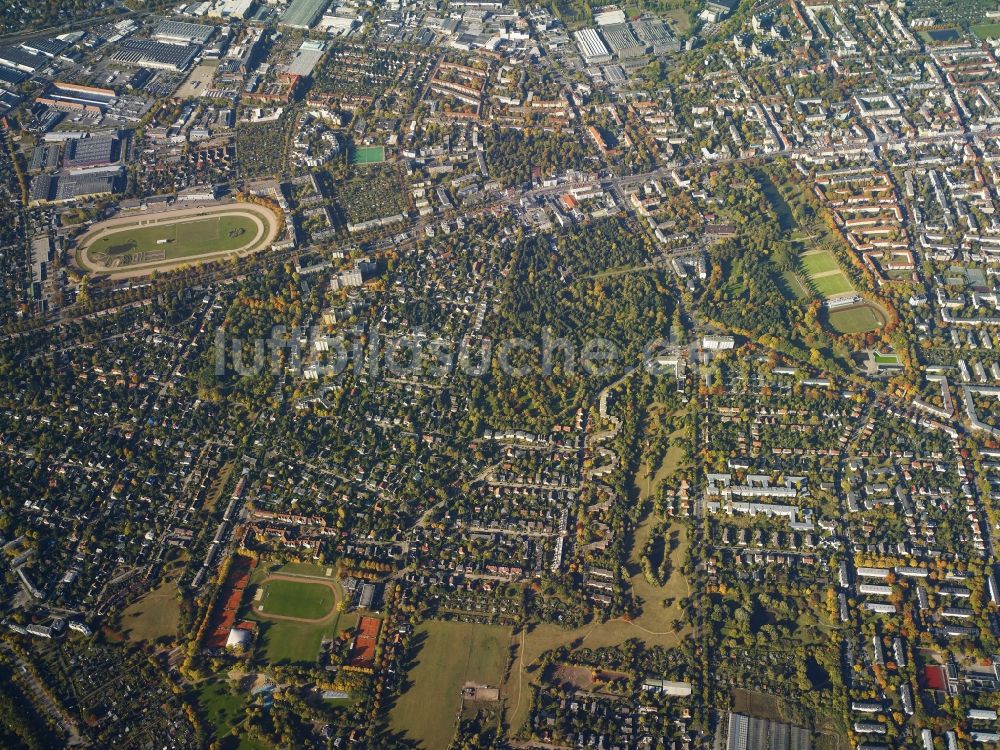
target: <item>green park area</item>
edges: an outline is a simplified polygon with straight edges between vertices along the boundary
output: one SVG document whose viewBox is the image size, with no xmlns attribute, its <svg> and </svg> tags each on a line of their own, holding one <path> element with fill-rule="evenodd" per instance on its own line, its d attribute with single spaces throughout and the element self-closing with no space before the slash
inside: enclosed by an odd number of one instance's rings
<svg viewBox="0 0 1000 750">
<path fill-rule="evenodd" d="M 216 737 L 220 737 L 230 732 L 232 728 L 242 720 L 244 711 L 245 698 L 236 691 L 223 676 L 206 680 L 198 684 L 195 695 L 197 706 L 201 715 L 213 729 Z"/>
<path fill-rule="evenodd" d="M 385 161 L 385 149 L 381 146 L 363 146 L 359 147 L 351 147 L 350 152 L 350 163 L 353 165 L 364 165 L 381 163 Z"/>
<path fill-rule="evenodd" d="M 511 630 L 504 627 L 469 623 L 429 621 L 420 625 L 414 633 L 412 664 L 407 675 L 406 688 L 393 707 L 390 716 L 390 728 L 408 741 L 414 741 L 427 750 L 444 750 L 449 746 L 455 731 L 457 714 L 462 705 L 461 689 L 466 682 L 498 687 L 503 679 L 511 641 Z"/>
</svg>

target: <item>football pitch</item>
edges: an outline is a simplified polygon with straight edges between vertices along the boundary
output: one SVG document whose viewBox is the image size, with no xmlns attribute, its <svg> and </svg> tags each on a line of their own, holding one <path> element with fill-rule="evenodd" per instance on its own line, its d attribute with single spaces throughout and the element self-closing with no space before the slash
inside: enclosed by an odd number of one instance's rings
<svg viewBox="0 0 1000 750">
<path fill-rule="evenodd" d="M 986 23 L 973 26 L 970 29 L 975 36 L 981 40 L 995 39 L 1000 38 L 1000 23 Z"/>
<path fill-rule="evenodd" d="M 886 324 L 884 314 L 871 305 L 865 303 L 857 306 L 835 310 L 829 313 L 829 325 L 838 333 L 843 334 L 862 333 L 876 330 Z"/>
<path fill-rule="evenodd" d="M 801 266 L 808 278 L 810 284 L 817 294 L 827 298 L 854 291 L 853 286 L 850 280 L 840 267 L 834 255 L 826 250 L 814 250 L 800 255 Z"/>
<path fill-rule="evenodd" d="M 316 620 L 324 618 L 333 611 L 335 601 L 334 588 L 329 584 L 283 579 L 270 579 L 264 583 L 264 590 L 258 610 L 262 614 L 306 620 Z"/>
<path fill-rule="evenodd" d="M 353 165 L 364 165 L 381 163 L 385 161 L 385 149 L 381 146 L 372 146 L 368 147 L 352 147 L 350 153 L 350 163 Z"/>
</svg>

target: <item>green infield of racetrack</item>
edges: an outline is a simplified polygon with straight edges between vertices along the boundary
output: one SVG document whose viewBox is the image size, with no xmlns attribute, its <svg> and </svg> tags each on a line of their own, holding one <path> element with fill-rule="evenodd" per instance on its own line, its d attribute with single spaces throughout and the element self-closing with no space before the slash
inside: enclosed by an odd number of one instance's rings
<svg viewBox="0 0 1000 750">
<path fill-rule="evenodd" d="M 111 233 L 90 245 L 90 252 L 95 258 L 102 256 L 112 259 L 119 256 L 163 252 L 163 261 L 169 261 L 213 253 L 239 250 L 256 239 L 258 232 L 257 224 L 248 215 L 235 213 L 127 229 Z"/>
<path fill-rule="evenodd" d="M 275 579 L 266 582 L 261 604 L 261 612 L 266 614 L 310 620 L 323 618 L 332 612 L 335 601 L 334 590 L 326 584 Z"/>
<path fill-rule="evenodd" d="M 350 153 L 350 163 L 353 165 L 364 165 L 381 163 L 385 161 L 385 149 L 381 146 L 372 146 L 368 147 L 352 147 Z"/>
</svg>

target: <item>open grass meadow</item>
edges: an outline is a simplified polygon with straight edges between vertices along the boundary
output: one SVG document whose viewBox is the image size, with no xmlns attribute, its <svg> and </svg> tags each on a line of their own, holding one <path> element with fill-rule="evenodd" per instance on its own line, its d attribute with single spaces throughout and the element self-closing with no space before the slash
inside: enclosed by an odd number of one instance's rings
<svg viewBox="0 0 1000 750">
<path fill-rule="evenodd" d="M 230 686 L 225 678 L 213 678 L 200 682 L 197 686 L 195 696 L 199 713 L 206 722 L 212 728 L 215 738 L 229 733 L 232 728 L 242 720 L 244 711 L 245 698 Z"/>
<path fill-rule="evenodd" d="M 402 695 L 398 698 L 390 713 L 390 728 L 426 750 L 445 750 L 453 739 L 457 715 L 462 705 L 461 687 L 468 681 L 498 687 L 504 676 L 511 640 L 511 628 L 481 624 L 429 621 L 418 626 L 414 636 L 415 652 Z"/>
<path fill-rule="evenodd" d="M 807 285 L 802 279 L 799 274 L 794 271 L 783 271 L 777 279 L 779 288 L 787 299 L 796 301 L 809 300 L 813 295 Z"/>
<path fill-rule="evenodd" d="M 836 259 L 827 251 L 820 250 L 805 253 L 800 257 L 802 268 L 812 277 L 824 273 L 837 270 L 839 269 Z"/>
<path fill-rule="evenodd" d="M 144 595 L 122 612 L 120 620 L 121 629 L 129 640 L 153 642 L 160 638 L 172 638 L 176 636 L 179 624 L 180 614 L 179 592 L 176 579 L 171 579 L 165 581 Z"/>
<path fill-rule="evenodd" d="M 320 583 L 313 583 L 306 581 L 295 581 L 283 579 L 275 579 L 265 582 L 263 596 L 260 603 L 261 611 L 266 614 L 313 620 L 322 618 L 331 613 L 335 603 L 334 592 L 330 586 Z"/>
<path fill-rule="evenodd" d="M 121 613 L 117 626 L 129 641 L 143 641 L 152 643 L 161 638 L 173 638 L 177 636 L 180 620 L 180 596 L 178 581 L 188 556 L 185 551 L 173 557 L 165 566 L 161 582 L 154 588 L 144 594 Z"/>
<path fill-rule="evenodd" d="M 334 567 L 330 565 L 321 565 L 305 562 L 289 562 L 274 570 L 274 572 L 283 575 L 310 577 L 334 580 Z"/>
<path fill-rule="evenodd" d="M 843 272 L 838 271 L 825 276 L 812 278 L 812 284 L 818 293 L 825 298 L 833 297 L 838 295 L 850 293 L 854 291 L 853 285 Z"/>
<path fill-rule="evenodd" d="M 273 665 L 287 665 L 310 666 L 315 664 L 318 657 L 321 643 L 328 628 L 309 623 L 286 621 L 262 621 L 258 627 L 258 652 L 263 654 L 267 662 Z"/>
</svg>

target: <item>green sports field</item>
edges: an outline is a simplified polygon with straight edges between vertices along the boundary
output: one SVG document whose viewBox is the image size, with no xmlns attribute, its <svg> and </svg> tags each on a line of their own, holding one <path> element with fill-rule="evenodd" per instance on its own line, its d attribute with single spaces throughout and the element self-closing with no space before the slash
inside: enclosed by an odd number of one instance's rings
<svg viewBox="0 0 1000 750">
<path fill-rule="evenodd" d="M 816 293 L 826 298 L 854 291 L 852 283 L 840 267 L 834 255 L 826 250 L 814 250 L 800 256 L 800 262 L 803 270 L 807 276 L 810 285 Z"/>
<path fill-rule="evenodd" d="M 155 255 L 156 259 L 171 260 L 219 252 L 241 249 L 254 241 L 259 232 L 257 223 L 248 215 L 237 213 L 136 227 L 113 232 L 97 240 L 91 245 L 90 250 L 95 259 L 139 258 L 147 254 Z"/>
<path fill-rule="evenodd" d="M 325 620 L 318 623 L 292 620 L 278 620 L 260 619 L 267 616 L 255 615 L 255 619 L 259 620 L 260 635 L 256 655 L 263 658 L 268 664 L 292 664 L 306 666 L 315 666 L 323 638 L 332 638 L 342 631 L 352 629 L 358 620 L 356 613 L 335 614 L 334 620 Z"/>
<path fill-rule="evenodd" d="M 385 149 L 381 146 L 371 146 L 367 147 L 352 147 L 350 153 L 350 163 L 353 165 L 364 165 L 381 163 L 385 161 Z"/>
<path fill-rule="evenodd" d="M 981 24 L 970 27 L 971 32 L 979 39 L 983 40 L 1000 38 L 1000 23 L 989 23 L 985 24 Z"/>
<path fill-rule="evenodd" d="M 261 611 L 266 614 L 310 620 L 320 619 L 330 614 L 333 609 L 335 601 L 333 589 L 329 586 L 319 583 L 275 579 L 265 582 L 263 596 L 260 603 Z"/>
<path fill-rule="evenodd" d="M 801 256 L 801 263 L 804 269 L 810 276 L 814 276 L 818 274 L 838 270 L 838 266 L 836 260 L 829 252 L 823 251 L 812 251 Z"/>
<path fill-rule="evenodd" d="M 830 327 L 840 334 L 862 333 L 876 330 L 886 323 L 883 313 L 867 303 L 857 306 L 831 311 L 828 318 Z"/>
</svg>

